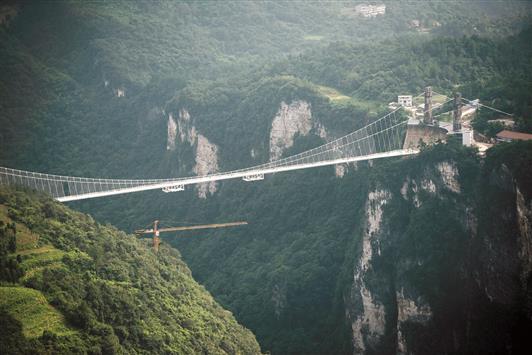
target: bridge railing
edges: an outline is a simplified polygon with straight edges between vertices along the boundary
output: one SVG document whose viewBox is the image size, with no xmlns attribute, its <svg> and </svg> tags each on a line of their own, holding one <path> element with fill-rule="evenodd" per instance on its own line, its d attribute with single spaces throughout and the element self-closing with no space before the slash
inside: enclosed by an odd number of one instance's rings
<svg viewBox="0 0 532 355">
<path fill-rule="evenodd" d="M 319 166 L 326 165 L 330 162 L 354 161 L 359 157 L 375 157 L 386 156 L 379 153 L 398 151 L 402 149 L 405 137 L 407 119 L 400 113 L 398 108 L 369 124 L 349 134 L 304 152 L 248 168 L 200 176 L 163 179 L 99 179 L 38 173 L 8 168 L 0 167 L 0 184 L 16 184 L 45 192 L 61 200 L 71 200 L 115 194 L 119 191 L 129 192 L 158 187 L 165 187 L 168 192 L 173 184 L 190 184 L 205 181 L 214 181 L 237 177 L 245 177 L 247 173 L 257 175 L 279 171 L 295 170 L 300 167 Z"/>
</svg>

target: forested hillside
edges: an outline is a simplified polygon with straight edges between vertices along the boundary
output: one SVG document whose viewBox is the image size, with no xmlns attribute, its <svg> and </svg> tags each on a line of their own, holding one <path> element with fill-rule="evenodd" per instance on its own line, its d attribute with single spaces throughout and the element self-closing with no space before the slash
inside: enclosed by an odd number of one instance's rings
<svg viewBox="0 0 532 355">
<path fill-rule="evenodd" d="M 151 249 L 151 243 L 126 234 L 110 226 L 99 225 L 89 216 L 75 212 L 45 197 L 1 187 L 0 192 L 0 239 L 1 255 L 0 284 L 1 350 L 5 354 L 65 353 L 128 353 L 240 353 L 245 354 L 260 353 L 259 347 L 252 333 L 238 324 L 230 313 L 220 307 L 205 290 L 193 280 L 189 270 L 176 250 L 164 245 L 157 255 Z"/>
<path fill-rule="evenodd" d="M 333 87 L 345 95 L 371 99 L 381 103 L 400 91 L 417 90 L 427 84 L 449 91 L 456 84 L 484 88 L 485 74 L 494 72 L 510 59 L 492 69 L 491 63 L 499 57 L 516 59 L 513 53 L 522 51 L 521 42 L 510 41 L 493 49 L 491 39 L 474 46 L 478 38 L 467 40 L 462 47 L 460 40 L 438 40 L 443 36 L 477 35 L 481 37 L 498 38 L 515 33 L 528 23 L 531 14 L 526 2 L 507 2 L 502 13 L 499 3 L 483 2 L 458 2 L 451 5 L 440 2 L 389 2 L 386 16 L 366 20 L 353 14 L 355 3 L 228 2 L 221 4 L 206 2 L 162 2 L 154 4 L 128 1 L 98 2 L 14 2 L 1 5 L 2 23 L 0 27 L 0 57 L 3 69 L 0 75 L 2 123 L 0 158 L 4 165 L 69 174 L 118 176 L 126 172 L 129 177 L 168 175 L 167 163 L 152 163 L 151 157 L 164 155 L 165 106 L 182 88 L 190 86 L 202 101 L 203 110 L 213 114 L 211 107 L 232 117 L 240 101 L 258 100 L 252 93 L 257 81 L 277 75 L 294 74 L 308 81 Z M 434 21 L 441 25 L 422 33 L 409 24 L 413 18 L 428 24 Z M 519 62 L 510 78 L 527 82 L 519 73 L 530 73 L 529 62 Z M 405 43 L 429 40 L 429 44 L 404 47 Z M 485 53 L 476 54 L 477 47 L 490 49 L 485 54 L 489 59 L 481 59 Z M 139 157 L 143 162 L 141 167 L 130 168 Z M 300 52 L 302 57 L 283 58 Z"/>
<path fill-rule="evenodd" d="M 2 314 L 10 326 L 6 345 L 24 351 L 32 347 L 68 352 L 81 349 L 150 352 L 259 352 L 252 334 L 240 327 L 192 278 L 176 250 L 181 251 L 195 278 L 244 326 L 254 333 L 263 350 L 278 354 L 301 353 L 444 353 L 487 352 L 518 353 L 531 345 L 522 330 L 530 328 L 530 194 L 531 145 L 499 146 L 482 162 L 473 150 L 450 144 L 426 149 L 420 156 L 273 175 L 260 182 L 231 181 L 189 188 L 175 195 L 154 191 L 69 203 L 72 208 L 90 213 L 96 221 L 111 223 L 129 232 L 158 220 L 186 223 L 209 223 L 246 220 L 250 225 L 236 229 L 166 235 L 161 256 L 156 259 L 146 244 L 40 197 L 3 189 L 6 221 L 2 272 L 7 299 L 38 299 L 55 324 L 51 329 L 39 322 L 30 332 L 24 320 L 16 317 L 17 305 Z M 308 149 L 357 129 L 388 112 L 387 104 L 401 94 L 419 94 L 427 84 L 447 96 L 455 92 L 515 114 L 516 128 L 532 132 L 532 5 L 525 1 L 450 1 L 386 1 L 386 14 L 366 19 L 355 12 L 356 2 L 195 1 L 157 2 L 117 1 L 100 2 L 11 2 L 0 5 L 0 166 L 74 176 L 118 178 L 145 178 L 199 175 L 251 166 Z M 15 230 L 18 235 L 39 235 L 38 244 L 27 248 L 13 244 Z M 481 111 L 477 118 L 480 125 L 497 116 Z"/>
<path fill-rule="evenodd" d="M 383 41 L 376 45 L 355 45 L 343 43 L 335 43 L 324 49 L 317 49 L 286 60 L 279 70 L 292 73 L 307 80 L 337 88 L 350 95 L 368 99 L 393 100 L 398 92 L 418 92 L 426 85 L 426 81 L 429 77 L 433 86 L 444 89 L 459 88 L 466 98 L 476 94 L 484 99 L 490 99 L 496 96 L 503 100 L 524 100 L 523 93 L 530 89 L 530 62 L 532 29 L 530 27 L 518 35 L 508 37 L 503 40 L 476 36 L 443 37 L 434 39 L 413 41 L 409 36 L 395 41 Z"/>
</svg>

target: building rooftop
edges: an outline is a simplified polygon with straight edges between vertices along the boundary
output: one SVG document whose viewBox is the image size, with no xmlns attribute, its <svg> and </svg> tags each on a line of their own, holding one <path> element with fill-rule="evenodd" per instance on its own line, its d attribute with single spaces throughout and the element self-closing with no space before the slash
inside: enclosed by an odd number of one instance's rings
<svg viewBox="0 0 532 355">
<path fill-rule="evenodd" d="M 518 140 L 532 140 L 532 134 L 504 130 L 496 134 L 497 138 L 501 139 Z"/>
</svg>

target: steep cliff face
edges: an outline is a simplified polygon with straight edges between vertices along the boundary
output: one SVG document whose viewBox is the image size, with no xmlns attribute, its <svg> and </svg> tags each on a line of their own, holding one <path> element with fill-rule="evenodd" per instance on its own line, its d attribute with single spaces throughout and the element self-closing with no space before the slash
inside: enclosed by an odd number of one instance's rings
<svg viewBox="0 0 532 355">
<path fill-rule="evenodd" d="M 523 351 L 522 344 L 528 344 L 528 352 L 531 347 L 526 328 L 530 329 L 530 322 L 532 318 L 532 289 L 530 285 L 532 278 L 530 259 L 530 252 L 532 245 L 530 236 L 532 203 L 530 186 L 531 176 L 530 168 L 532 159 L 525 154 L 526 144 L 503 147 L 486 162 L 486 184 L 481 188 L 483 210 L 478 215 L 478 236 L 476 246 L 478 253 L 476 257 L 479 267 L 475 277 L 479 290 L 479 303 L 485 307 L 483 316 L 485 322 L 491 322 L 497 319 L 498 324 L 503 327 L 514 326 L 516 331 L 507 338 L 507 346 L 511 346 L 516 352 Z M 487 327 L 493 335 L 494 330 Z M 482 327 L 479 331 L 485 331 Z"/>
<path fill-rule="evenodd" d="M 312 117 L 310 104 L 306 101 L 298 100 L 288 104 L 282 102 L 278 111 L 271 124 L 270 137 L 270 160 L 278 160 L 286 149 L 292 147 L 294 143 L 294 139 L 297 134 L 302 135 L 308 135 L 313 126 Z"/>
<path fill-rule="evenodd" d="M 519 256 L 522 267 L 521 275 L 520 276 L 523 288 L 527 289 L 529 286 L 528 276 L 532 274 L 532 228 L 531 230 L 532 222 L 532 208 L 531 201 L 527 201 L 517 186 L 515 190 L 516 194 L 516 203 L 517 219 L 519 231 Z"/>
<path fill-rule="evenodd" d="M 223 244 L 215 233 L 201 241 L 180 239 L 175 243 L 202 282 L 233 311 L 242 322 L 255 331 L 261 344 L 272 353 L 404 354 L 497 352 L 506 353 L 530 344 L 527 336 L 519 333 L 519 329 L 529 329 L 532 324 L 530 253 L 531 190 L 528 177 L 516 172 L 516 167 L 532 167 L 532 163 L 521 159 L 509 165 L 513 157 L 532 155 L 532 145 L 525 153 L 509 152 L 495 162 L 490 155 L 482 162 L 472 150 L 450 144 L 426 148 L 419 156 L 401 159 L 375 161 L 372 167 L 363 162 L 339 179 L 332 177 L 333 170 L 305 171 L 272 177 L 271 184 L 256 184 L 243 199 L 241 189 L 220 191 L 225 211 L 234 210 L 236 200 L 241 211 L 230 215 L 241 217 L 244 210 L 253 221 L 248 230 L 228 232 Z"/>
<path fill-rule="evenodd" d="M 270 130 L 269 144 L 270 150 L 270 161 L 280 159 L 285 151 L 294 145 L 294 140 L 298 135 L 305 136 L 312 132 L 324 140 L 328 140 L 330 138 L 326 128 L 321 122 L 312 116 L 311 104 L 303 100 L 296 100 L 287 105 L 283 100 L 275 117 L 273 118 Z M 349 167 L 345 164 L 335 166 L 335 175 L 338 177 L 343 177 Z M 252 148 L 250 155 L 254 158 L 256 153 Z"/>
<path fill-rule="evenodd" d="M 372 345 L 379 342 L 385 331 L 385 308 L 381 300 L 375 297 L 366 281 L 368 276 L 373 271 L 371 265 L 373 254 L 380 255 L 381 253 L 378 235 L 380 231 L 383 214 L 383 207 L 391 197 L 390 192 L 385 190 L 376 190 L 369 193 L 365 207 L 366 212 L 365 217 L 365 228 L 362 239 L 362 250 L 358 264 L 355 269 L 353 287 L 351 293 L 351 297 L 355 299 L 355 303 L 358 304 L 358 309 L 354 314 L 350 315 L 352 321 L 353 341 L 354 352 L 359 353 L 366 350 L 366 344 Z"/>
<path fill-rule="evenodd" d="M 167 150 L 174 151 L 177 149 L 176 140 L 181 144 L 186 144 L 193 148 L 194 152 L 194 164 L 193 171 L 197 176 L 210 174 L 218 171 L 218 147 L 209 141 L 205 136 L 198 132 L 187 109 L 183 108 L 179 110 L 177 122 L 172 113 L 168 113 L 167 134 Z M 216 181 L 208 183 L 200 184 L 196 187 L 199 198 L 205 198 L 210 194 L 212 195 L 217 189 Z"/>
<path fill-rule="evenodd" d="M 504 163 L 488 161 L 486 170 L 475 177 L 471 172 L 472 166 L 455 159 L 444 159 L 421 167 L 412 167 L 400 184 L 385 185 L 368 193 L 365 207 L 364 228 L 359 245 L 360 250 L 353 272 L 354 277 L 346 304 L 346 314 L 351 324 L 353 353 L 405 353 L 493 351 L 507 352 L 509 348 L 519 349 L 529 342 L 515 326 L 524 327 L 532 323 L 531 300 L 531 197 L 520 190 L 525 182 L 515 171 Z"/>
<path fill-rule="evenodd" d="M 392 272 L 390 267 L 383 266 L 383 259 L 393 258 L 389 248 L 396 248 L 400 242 L 393 226 L 385 221 L 385 213 L 386 207 L 396 197 L 387 189 L 378 189 L 369 192 L 365 206 L 364 227 L 361 243 L 361 253 L 355 267 L 353 283 L 351 288 L 347 311 L 348 318 L 351 322 L 353 349 L 354 353 L 376 353 L 395 351 L 399 353 L 409 353 L 408 343 L 404 333 L 410 324 L 425 324 L 431 319 L 432 311 L 425 298 L 415 286 L 401 279 L 401 274 Z M 414 198 L 410 204 L 419 206 L 419 190 L 434 196 L 435 190 L 435 184 L 429 178 L 425 178 L 417 184 L 415 180 L 409 181 Z M 410 263 L 421 267 L 423 261 L 406 258 L 397 269 L 408 271 Z M 408 188 L 402 187 L 403 191 Z"/>
<path fill-rule="evenodd" d="M 423 298 L 419 296 L 414 299 L 410 298 L 405 293 L 404 286 L 401 289 L 396 291 L 397 317 L 396 329 L 397 333 L 397 353 L 403 354 L 410 353 L 408 346 L 407 340 L 403 333 L 409 324 L 417 323 L 420 324 L 425 324 L 432 318 L 432 311 L 430 307 Z"/>
<path fill-rule="evenodd" d="M 196 150 L 195 164 L 194 171 L 198 176 L 205 175 L 218 171 L 218 149 L 216 145 L 210 142 L 207 138 L 200 134 L 198 134 Z M 216 182 L 212 182 L 201 184 L 197 187 L 199 198 L 206 198 L 208 194 L 213 194 L 217 190 Z"/>
<path fill-rule="evenodd" d="M 174 151 L 176 147 L 175 140 L 176 142 L 177 130 L 177 124 L 174 118 L 172 113 L 169 113 L 168 117 L 167 130 L 167 150 L 172 151 Z"/>
<path fill-rule="evenodd" d="M 451 191 L 456 193 L 460 193 L 460 186 L 457 180 L 458 174 L 456 164 L 446 161 L 445 162 L 441 162 L 436 165 L 436 167 L 439 172 L 444 186 Z"/>
<path fill-rule="evenodd" d="M 190 115 L 187 109 L 180 109 L 179 112 L 178 127 L 180 142 L 182 143 L 187 142 L 191 146 L 196 144 L 198 134 L 195 127 L 192 123 Z"/>
</svg>

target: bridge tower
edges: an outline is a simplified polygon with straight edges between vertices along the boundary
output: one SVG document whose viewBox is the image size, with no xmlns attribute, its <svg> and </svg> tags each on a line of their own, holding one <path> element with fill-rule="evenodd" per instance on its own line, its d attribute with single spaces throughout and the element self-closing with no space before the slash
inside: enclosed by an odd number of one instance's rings
<svg viewBox="0 0 532 355">
<path fill-rule="evenodd" d="M 431 124 L 433 123 L 432 112 L 432 89 L 430 86 L 426 86 L 428 87 L 425 87 L 424 96 L 424 123 L 427 124 Z"/>
<path fill-rule="evenodd" d="M 458 132 L 461 130 L 461 126 L 462 106 L 461 93 L 455 93 L 454 95 L 453 108 L 453 130 L 454 132 Z"/>
</svg>

